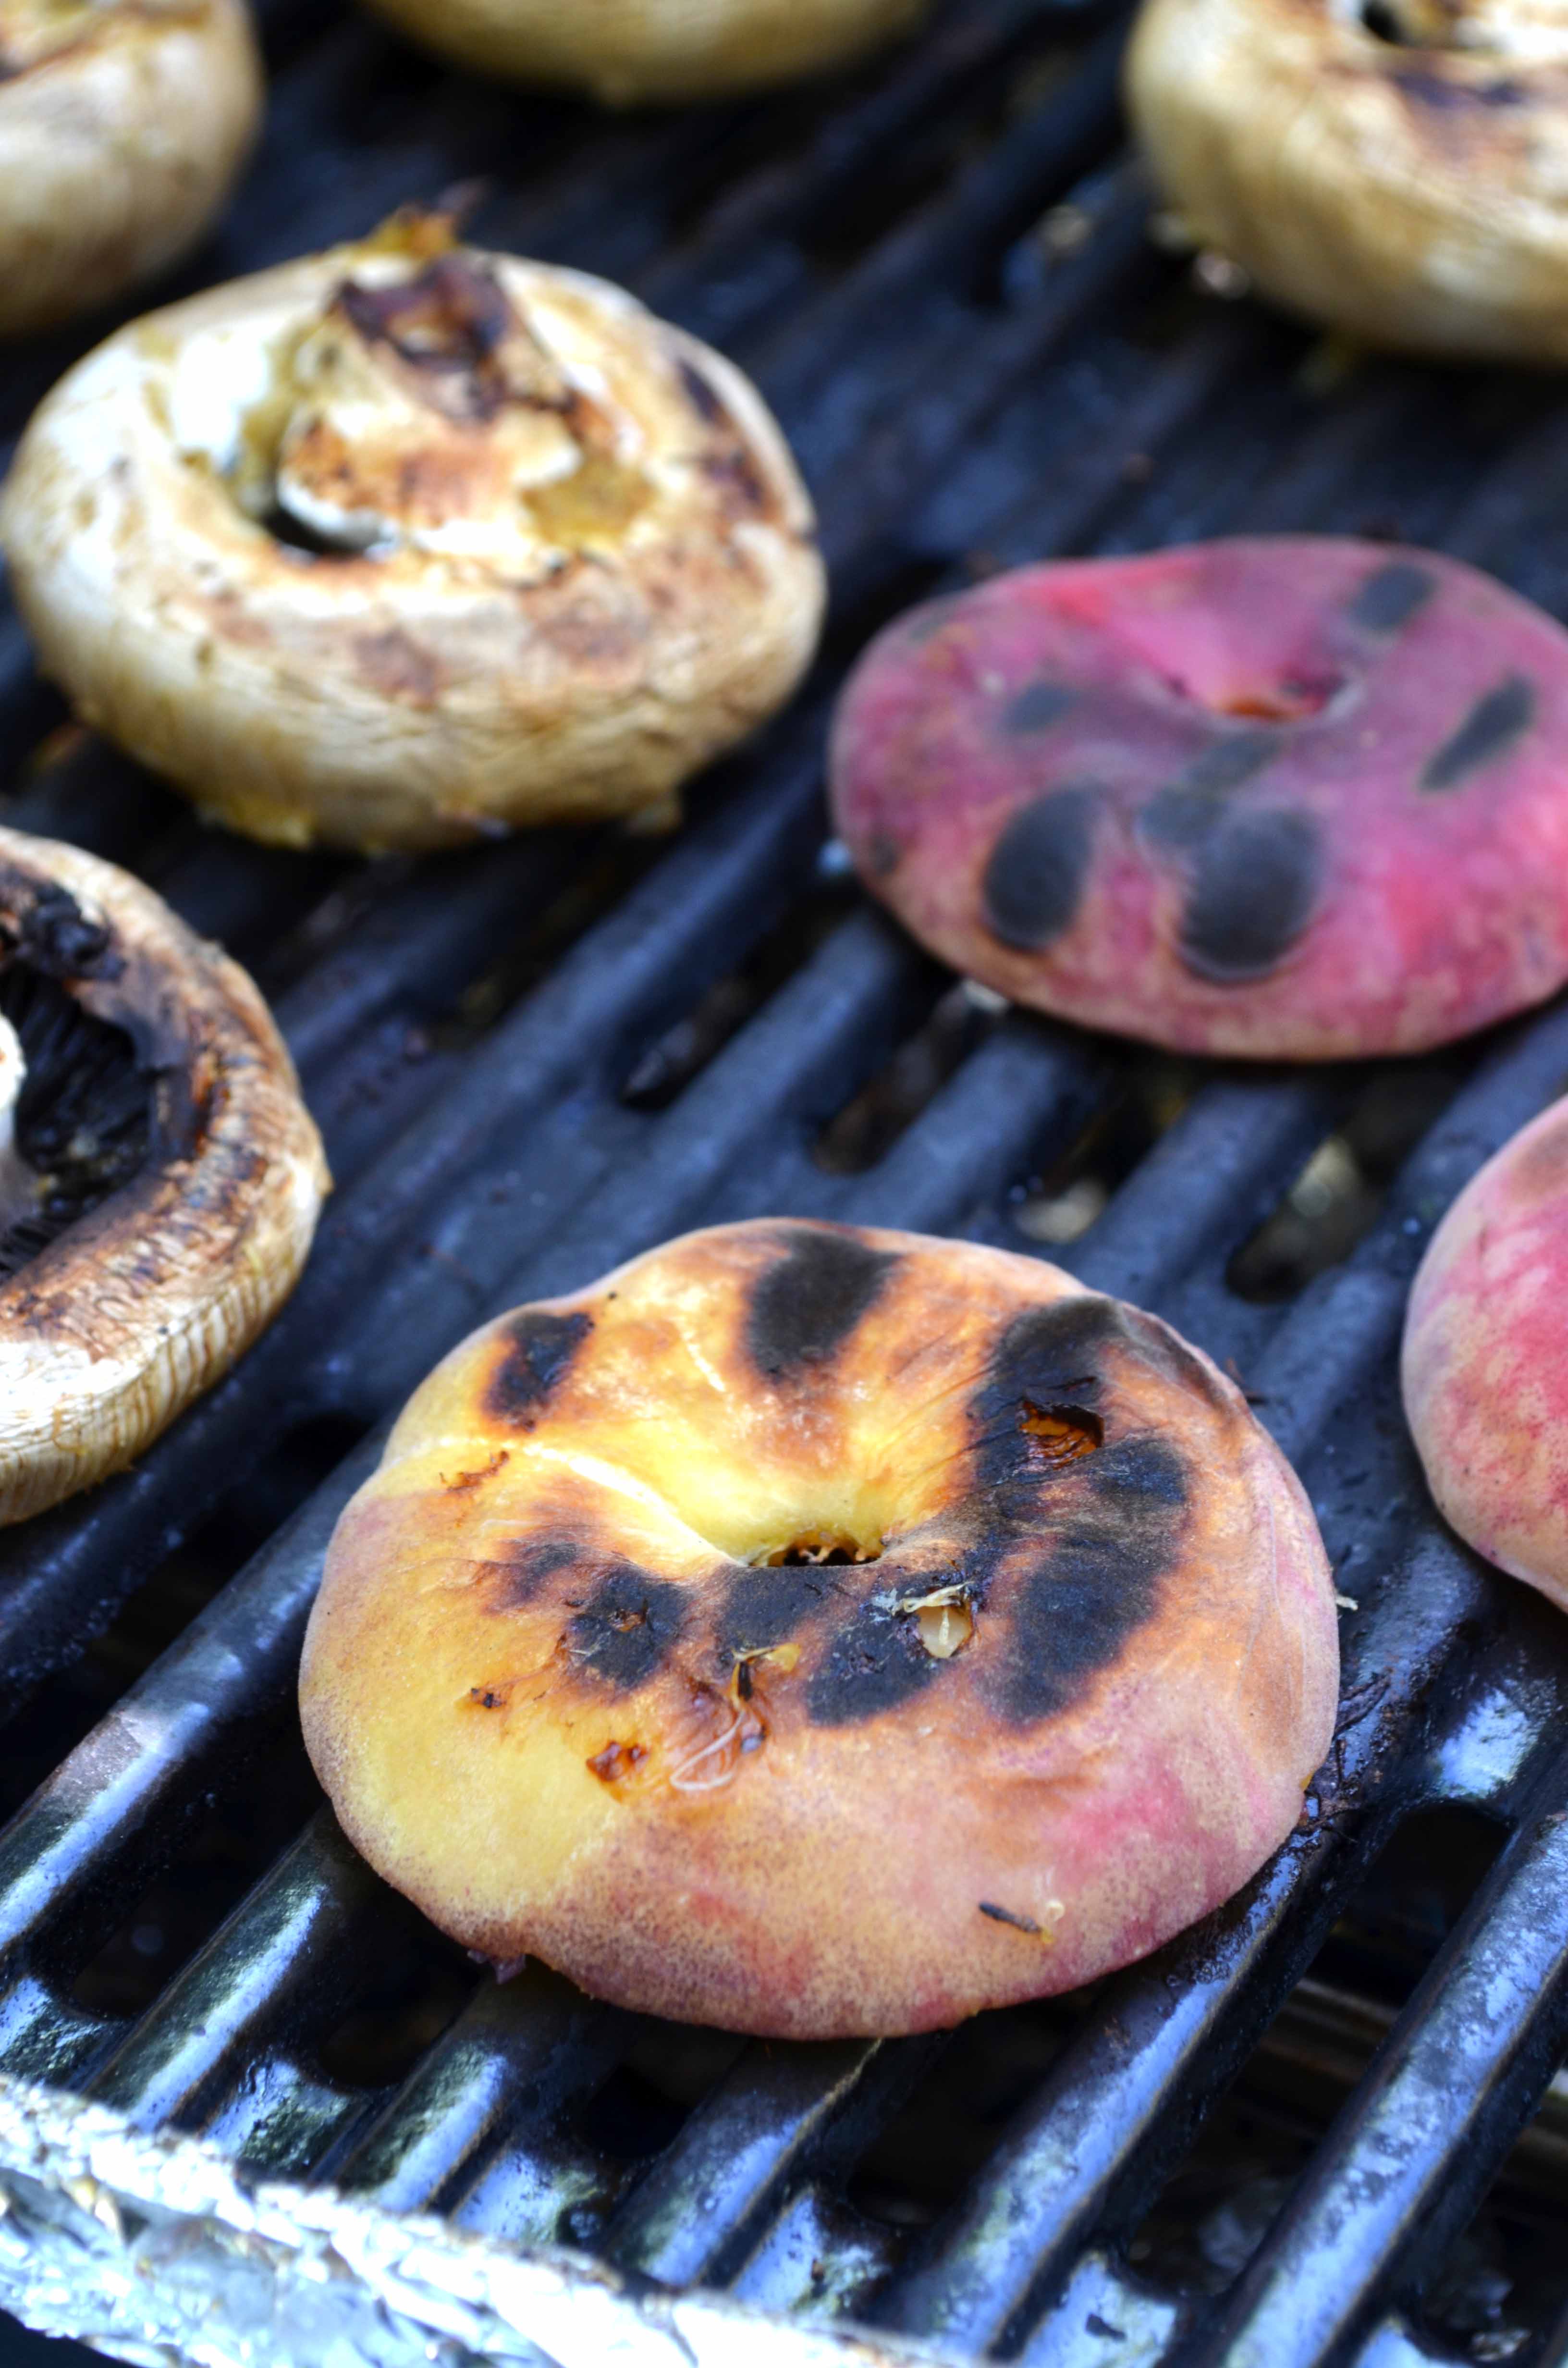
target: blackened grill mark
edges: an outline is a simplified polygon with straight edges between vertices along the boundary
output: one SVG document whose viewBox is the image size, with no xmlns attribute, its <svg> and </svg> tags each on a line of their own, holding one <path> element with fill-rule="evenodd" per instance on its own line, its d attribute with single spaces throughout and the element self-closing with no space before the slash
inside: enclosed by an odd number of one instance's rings
<svg viewBox="0 0 1568 2368">
<path fill-rule="evenodd" d="M 1048 680 L 1040 680 L 1028 686 L 1015 695 L 1005 709 L 1002 719 L 1004 731 L 1012 735 L 1025 735 L 1044 730 L 1056 723 L 1074 703 L 1076 694 L 1070 689 Z"/>
<path fill-rule="evenodd" d="M 1083 1510 L 1062 1529 L 1023 1577 L 1014 1604 L 1008 1650 L 988 1665 L 1006 1716 L 1025 1725 L 1060 1714 L 1078 1700 L 1093 1677 L 1119 1659 L 1131 1635 L 1153 1617 L 1158 1606 L 1160 1579 L 1176 1558 L 1183 1520 L 1160 1497 L 1135 1494 L 1127 1501 L 1116 1498 Z"/>
<path fill-rule="evenodd" d="M 807 1691 L 807 1713 L 812 1724 L 828 1726 L 852 1724 L 895 1709 L 922 1691 L 938 1672 L 955 1665 L 934 1658 L 920 1642 L 918 1623 L 881 1600 L 864 1601 L 834 1635 L 828 1652 L 812 1677 Z"/>
<path fill-rule="evenodd" d="M 578 1560 L 578 1547 L 565 1540 L 519 1541 L 510 1552 L 481 1565 L 489 1582 L 485 1593 L 486 1609 L 499 1614 L 523 1609 L 537 1599 L 551 1578 Z"/>
<path fill-rule="evenodd" d="M 1368 632 L 1392 632 L 1403 627 L 1430 600 L 1437 589 L 1437 579 L 1430 571 L 1406 561 L 1394 561 L 1378 569 L 1362 583 L 1346 612 L 1351 623 Z"/>
<path fill-rule="evenodd" d="M 821 1363 L 837 1351 L 871 1307 L 899 1258 L 896 1253 L 876 1251 L 848 1234 L 804 1226 L 778 1228 L 776 1237 L 784 1254 L 767 1266 L 755 1284 L 746 1323 L 746 1346 L 753 1362 L 767 1379 L 777 1381 L 802 1367 Z"/>
<path fill-rule="evenodd" d="M 1067 785 L 1031 802 L 1013 814 L 998 837 L 983 876 L 983 895 L 988 928 L 1001 943 L 1026 951 L 1042 950 L 1069 927 L 1077 911 L 1092 860 L 1095 818 L 1100 793 L 1094 784 Z"/>
<path fill-rule="evenodd" d="M 1183 963 L 1195 975 L 1223 985 L 1256 979 L 1272 972 L 1307 926 L 1318 896 L 1323 866 L 1320 827 L 1311 814 L 1288 808 L 1231 814 L 1199 844 L 1193 888 L 1181 924 L 1179 949 Z"/>
<path fill-rule="evenodd" d="M 604 1577 L 591 1600 L 570 1622 L 567 1635 L 573 1659 L 619 1691 L 631 1691 L 643 1684 L 658 1671 L 679 1639 L 687 1619 L 688 1592 L 676 1583 L 661 1580 L 630 1564 L 620 1564 Z"/>
<path fill-rule="evenodd" d="M 584 1312 L 566 1315 L 526 1310 L 509 1324 L 507 1350 L 491 1378 L 483 1398 L 484 1411 L 495 1420 L 527 1425 L 564 1375 L 578 1348 L 593 1328 L 593 1318 Z"/>
<path fill-rule="evenodd" d="M 1433 756 L 1421 776 L 1421 788 L 1427 791 L 1444 791 L 1456 786 L 1467 776 L 1503 755 L 1533 721 L 1536 702 L 1534 686 L 1526 677 L 1515 675 L 1480 697 L 1452 736 Z"/>
<path fill-rule="evenodd" d="M 1154 844 L 1185 855 L 1200 843 L 1224 813 L 1226 796 L 1265 768 L 1286 745 L 1278 731 L 1258 730 L 1229 734 L 1214 742 L 1191 763 L 1176 781 L 1155 793 L 1139 815 L 1141 831 Z"/>
<path fill-rule="evenodd" d="M 743 1653 L 767 1650 L 787 1641 L 825 1604 L 842 1598 L 842 1583 L 820 1566 L 785 1566 L 744 1569 L 732 1583 L 717 1622 L 716 1640 L 722 1666 L 726 1668 Z"/>
<path fill-rule="evenodd" d="M 1101 1388 L 1099 1372 L 1108 1353 L 1129 1343 L 1124 1313 L 1114 1300 L 1086 1293 L 1074 1295 L 1019 1315 L 1007 1326 L 992 1355 L 986 1379 L 971 1395 L 968 1411 L 976 1486 L 986 1495 L 1021 1481 L 1029 1489 L 1032 1505 L 1041 1466 L 1021 1421 L 1026 1407 L 1080 1403 L 1091 1411 Z"/>
</svg>

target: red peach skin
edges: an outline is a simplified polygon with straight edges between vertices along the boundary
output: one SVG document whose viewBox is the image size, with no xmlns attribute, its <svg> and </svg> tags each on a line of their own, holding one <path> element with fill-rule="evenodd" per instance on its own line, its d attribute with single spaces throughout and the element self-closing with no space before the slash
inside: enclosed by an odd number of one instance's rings
<svg viewBox="0 0 1568 2368">
<path fill-rule="evenodd" d="M 1435 1497 L 1447 1520 L 1487 1559 L 1568 1608 L 1568 1103 L 1558 1100 L 1506 1144 L 1460 1194 L 1437 1231 L 1415 1281 L 1402 1352 L 1405 1410 Z"/>
<path fill-rule="evenodd" d="M 868 882 L 919 939 L 958 968 L 1021 1003 L 1181 1050 L 1303 1060 L 1413 1052 L 1463 1035 L 1550 996 L 1568 975 L 1568 632 L 1469 565 L 1426 552 L 1322 537 L 1222 541 L 1142 557 L 1028 567 L 904 616 L 876 640 L 845 690 L 833 736 L 832 789 L 837 825 Z"/>
</svg>

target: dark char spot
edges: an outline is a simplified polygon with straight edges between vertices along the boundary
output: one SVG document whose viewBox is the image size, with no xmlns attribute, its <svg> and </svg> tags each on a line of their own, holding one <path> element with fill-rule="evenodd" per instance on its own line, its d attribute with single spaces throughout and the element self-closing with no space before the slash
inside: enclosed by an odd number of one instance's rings
<svg viewBox="0 0 1568 2368">
<path fill-rule="evenodd" d="M 1531 723 L 1535 712 L 1535 689 L 1528 679 L 1516 674 L 1481 696 L 1457 730 L 1431 758 L 1421 776 L 1421 787 L 1426 791 L 1443 791 L 1457 786 L 1467 775 L 1502 756 Z"/>
<path fill-rule="evenodd" d="M 68 891 L 57 883 L 39 881 L 16 867 L 0 868 L 0 931 L 13 952 L 32 968 L 57 981 L 86 976 L 115 977 L 123 970 L 123 960 L 112 951 L 111 932 L 105 925 L 90 920 Z"/>
<path fill-rule="evenodd" d="M 676 1584 L 655 1577 L 631 1564 L 619 1564 L 604 1576 L 592 1598 L 570 1622 L 567 1634 L 574 1659 L 619 1691 L 631 1691 L 654 1675 L 677 1642 L 687 1617 L 687 1591 Z"/>
<path fill-rule="evenodd" d="M 510 1324 L 506 1350 L 492 1377 L 483 1398 L 485 1412 L 499 1421 L 524 1423 L 543 1404 L 567 1370 L 576 1350 L 593 1328 L 593 1318 L 584 1312 L 566 1315 L 526 1310 Z"/>
<path fill-rule="evenodd" d="M 1078 1403 L 1091 1412 L 1101 1387 L 1100 1372 L 1108 1352 L 1130 1343 L 1124 1311 L 1111 1299 L 1083 1293 L 1022 1313 L 1006 1327 L 993 1353 L 987 1377 L 971 1395 L 968 1411 L 976 1484 L 985 1493 L 1024 1483 L 1032 1508 L 1041 1468 L 1022 1420 L 1027 1407 Z"/>
<path fill-rule="evenodd" d="M 1024 950 L 1040 950 L 1069 927 L 1077 910 L 1092 859 L 1094 823 L 1100 792 L 1091 784 L 1078 784 L 1059 789 L 1023 806 L 1008 820 L 996 842 L 983 876 L 983 892 L 987 925 L 999 942 Z"/>
<path fill-rule="evenodd" d="M 1322 874 L 1321 834 L 1314 817 L 1300 811 L 1278 809 L 1229 814 L 1199 848 L 1195 882 L 1182 922 L 1179 951 L 1186 967 L 1197 975 L 1223 985 L 1265 976 L 1277 965 L 1308 924 L 1319 892 Z"/>
<path fill-rule="evenodd" d="M 777 1238 L 784 1254 L 764 1270 L 754 1287 L 746 1327 L 746 1344 L 754 1364 L 770 1380 L 778 1380 L 801 1366 L 820 1363 L 836 1352 L 871 1306 L 897 1259 L 897 1254 L 876 1251 L 848 1234 L 804 1226 L 778 1228 Z"/>
<path fill-rule="evenodd" d="M 1041 731 L 1055 723 L 1074 703 L 1075 695 L 1072 689 L 1047 680 L 1040 680 L 1028 686 L 1014 696 L 1003 712 L 1003 727 L 1009 734 L 1023 735 Z"/>
<path fill-rule="evenodd" d="M 1427 602 L 1437 591 L 1437 579 L 1430 571 L 1406 561 L 1393 561 L 1377 570 L 1363 582 L 1346 611 L 1351 623 L 1369 632 L 1392 632 L 1404 626 Z"/>
<path fill-rule="evenodd" d="M 564 1540 L 518 1541 L 506 1554 L 484 1565 L 489 1583 L 485 1598 L 485 1609 L 497 1613 L 519 1610 L 533 1602 L 555 1575 L 577 1560 L 577 1547 Z"/>
<path fill-rule="evenodd" d="M 868 841 L 866 850 L 867 866 L 873 877 L 885 878 L 896 869 L 902 858 L 902 848 L 897 839 L 886 832 L 876 832 Z"/>
<path fill-rule="evenodd" d="M 1259 773 L 1285 746 L 1278 731 L 1257 730 L 1232 734 L 1215 741 L 1194 760 L 1176 781 L 1156 793 L 1141 814 L 1140 825 L 1144 836 L 1156 845 L 1185 854 L 1199 844 L 1223 813 L 1225 795 Z"/>
<path fill-rule="evenodd" d="M 846 1725 L 892 1710 L 922 1691 L 947 1665 L 929 1655 L 921 1642 L 917 1622 L 881 1601 L 864 1601 L 834 1636 L 827 1653 L 811 1679 L 807 1695 L 807 1714 L 813 1724 L 827 1726 Z"/>
<path fill-rule="evenodd" d="M 1130 1638 L 1157 1609 L 1161 1578 L 1177 1558 L 1187 1493 L 1179 1458 L 1167 1441 L 1148 1438 L 1126 1441 L 1086 1464 L 1090 1501 L 1077 1504 L 1072 1517 L 1024 1576 L 1014 1605 L 1010 1650 L 994 1659 L 1003 1708 L 1013 1720 L 1026 1724 L 1061 1713 L 1079 1697 L 1093 1676 L 1119 1660 Z"/>
<path fill-rule="evenodd" d="M 841 1593 L 841 1583 L 823 1566 L 787 1565 L 742 1570 L 732 1583 L 717 1623 L 716 1638 L 722 1664 L 729 1665 L 740 1653 L 767 1649 L 789 1640 L 802 1624 Z"/>
</svg>

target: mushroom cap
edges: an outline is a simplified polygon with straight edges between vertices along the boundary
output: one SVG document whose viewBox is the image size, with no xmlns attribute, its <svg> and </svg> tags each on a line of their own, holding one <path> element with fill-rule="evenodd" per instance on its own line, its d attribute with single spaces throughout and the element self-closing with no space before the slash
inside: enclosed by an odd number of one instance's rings
<svg viewBox="0 0 1568 2368">
<path fill-rule="evenodd" d="M 1402 1368 L 1404 1409 L 1435 1498 L 1445 1518 L 1482 1555 L 1568 1610 L 1568 1102 L 1567 1099 L 1555 1102 L 1505 1145 L 1460 1194 L 1434 1235 L 1415 1278 L 1407 1310 Z"/>
<path fill-rule="evenodd" d="M 572 87 L 611 106 L 692 100 L 756 88 L 849 62 L 917 23 L 929 0 L 575 0 L 567 7 L 558 0 L 373 0 L 380 12 L 405 31 L 470 66 L 517 80 Z"/>
<path fill-rule="evenodd" d="M 1131 119 L 1164 193 L 1197 242 L 1223 251 L 1277 302 L 1380 347 L 1553 364 L 1568 360 L 1568 17 L 1553 0 L 1377 0 L 1401 38 L 1385 40 L 1368 28 L 1357 0 L 1145 0 L 1129 52 L 1125 83 Z"/>
<path fill-rule="evenodd" d="M 1480 572 L 1433 553 L 1324 537 L 1217 541 L 1133 558 L 1027 567 L 903 616 L 874 642 L 844 691 L 835 726 L 830 770 L 835 821 L 869 885 L 941 958 L 1020 1003 L 1177 1049 L 1267 1058 L 1327 1059 L 1417 1051 L 1468 1033 L 1551 995 L 1568 975 L 1568 632 Z"/>
<path fill-rule="evenodd" d="M 149 889 L 119 869 L 69 846 L 0 827 L 0 935 L 12 957 L 62 984 L 83 1010 L 127 1034 L 152 1087 L 150 1146 L 137 1175 L 0 1284 L 0 1522 L 16 1522 L 126 1466 L 195 1397 L 222 1374 L 270 1320 L 301 1271 L 328 1179 L 316 1131 L 300 1098 L 290 1059 L 252 981 L 235 963 L 188 930 Z"/>
<path fill-rule="evenodd" d="M 197 243 L 219 210 L 251 148 L 264 100 L 261 65 L 244 0 L 2 0 L 0 14 L 0 334 L 28 334 L 94 305 L 156 273 Z"/>
<path fill-rule="evenodd" d="M 779 2037 L 888 2033 L 944 2026 L 979 2009 L 1062 1990 L 1145 1952 L 1233 1894 L 1290 1831 L 1334 1725 L 1338 1649 L 1332 1581 L 1309 1507 L 1289 1465 L 1231 1383 L 1165 1326 L 1026 1257 L 905 1234 L 767 1219 L 687 1235 L 574 1295 L 516 1311 L 465 1340 L 419 1388 L 336 1531 L 305 1644 L 300 1697 L 308 1751 L 355 1845 L 444 1930 L 500 1962 L 535 1953 L 597 1995 L 634 2009 Z"/>
<path fill-rule="evenodd" d="M 48 670 L 90 720 L 232 826 L 278 843 L 419 848 L 542 822 L 665 807 L 685 776 L 745 734 L 789 695 L 815 649 L 824 590 L 811 508 L 780 433 L 753 387 L 730 363 L 608 284 L 572 271 L 452 246 L 443 218 L 406 216 L 377 236 L 220 288 L 128 325 L 76 367 L 46 399 L 25 433 L 0 509 L 17 600 Z"/>
</svg>

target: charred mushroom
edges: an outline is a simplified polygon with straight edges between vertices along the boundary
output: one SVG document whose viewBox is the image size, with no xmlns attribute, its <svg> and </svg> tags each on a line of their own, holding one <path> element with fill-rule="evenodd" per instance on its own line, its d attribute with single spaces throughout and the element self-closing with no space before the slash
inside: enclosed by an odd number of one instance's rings
<svg viewBox="0 0 1568 2368">
<path fill-rule="evenodd" d="M 562 6 L 560 0 L 373 0 L 380 11 L 406 31 L 467 65 L 520 80 L 577 88 L 609 105 L 691 100 L 758 87 L 849 62 L 916 23 L 928 0 L 608 0 L 608 5 Z"/>
<path fill-rule="evenodd" d="M 29 333 L 93 305 L 151 276 L 196 244 L 222 203 L 250 149 L 262 105 L 261 67 L 244 0 L 0 0 L 0 332 Z"/>
<path fill-rule="evenodd" d="M 1132 119 L 1166 197 L 1197 243 L 1222 251 L 1276 301 L 1370 343 L 1431 354 L 1562 363 L 1568 355 L 1568 13 L 1561 0 L 1147 0 L 1130 51 L 1127 86 Z"/>
<path fill-rule="evenodd" d="M 274 843 L 421 848 L 497 833 L 514 825 L 665 809 L 687 774 L 744 735 L 790 693 L 815 648 L 824 593 L 811 508 L 778 429 L 749 382 L 726 361 L 604 281 L 454 245 L 445 217 L 406 218 L 376 237 L 217 290 L 124 329 L 68 374 L 25 433 L 0 514 L 17 598 L 46 667 L 97 724 L 231 825 Z"/>
<path fill-rule="evenodd" d="M 954 1241 L 801 1222 L 723 1225 L 664 1245 L 572 1297 L 514 1311 L 457 1347 L 416 1393 L 335 1534 L 305 1645 L 300 1700 L 310 1756 L 356 1846 L 446 1931 L 502 1964 L 529 1952 L 624 2007 L 772 2036 L 825 2037 L 941 2028 L 977 2009 L 1068 1989 L 1144 1953 L 1236 1890 L 1290 1831 L 1334 1725 L 1339 1661 L 1332 1578 L 1309 1505 L 1290 1467 L 1233 1385 L 1166 1326 L 1033 1259 Z"/>
<path fill-rule="evenodd" d="M 233 1363 L 267 1324 L 298 1280 L 328 1182 L 316 1132 L 301 1100 L 288 1054 L 252 982 L 231 960 L 193 936 L 149 889 L 115 867 L 62 844 L 0 828 L 0 1522 L 17 1522 L 122 1467 Z"/>
</svg>

